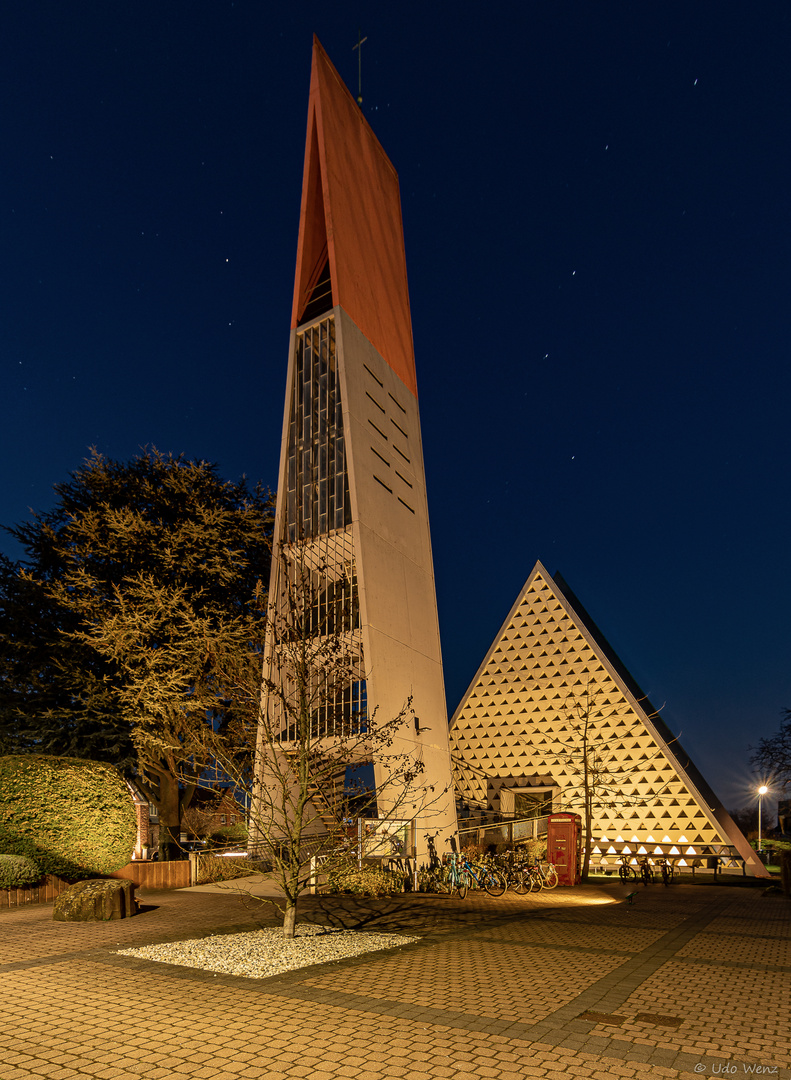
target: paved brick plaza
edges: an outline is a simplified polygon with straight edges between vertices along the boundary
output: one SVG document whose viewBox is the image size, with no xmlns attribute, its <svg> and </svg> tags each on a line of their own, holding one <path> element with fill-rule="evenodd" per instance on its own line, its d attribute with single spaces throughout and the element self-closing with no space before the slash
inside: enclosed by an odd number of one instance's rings
<svg viewBox="0 0 791 1080">
<path fill-rule="evenodd" d="M 276 1080 L 280 1077 L 373 1080 L 407 1077 L 466 1078 L 677 1077 L 769 1075 L 790 1077 L 791 901 L 763 894 L 760 888 L 683 885 L 640 888 L 634 906 L 625 903 L 623 886 L 560 889 L 534 897 L 471 897 L 465 902 L 439 897 L 406 896 L 391 902 L 309 898 L 301 914 L 309 920 L 360 929 L 423 932 L 420 943 L 262 980 L 220 975 L 114 955 L 115 948 L 275 924 L 269 909 L 226 893 L 175 892 L 140 894 L 148 909 L 134 919 L 112 924 L 53 923 L 51 905 L 0 912 L 0 953 L 3 997 L 0 1078 L 195 1078 L 199 1080 Z"/>
</svg>

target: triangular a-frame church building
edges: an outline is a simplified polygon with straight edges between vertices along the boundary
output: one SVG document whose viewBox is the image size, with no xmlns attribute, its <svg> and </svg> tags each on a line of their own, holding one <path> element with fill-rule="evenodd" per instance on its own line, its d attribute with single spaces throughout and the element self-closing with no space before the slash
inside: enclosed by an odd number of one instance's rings
<svg viewBox="0 0 791 1080">
<path fill-rule="evenodd" d="M 687 864 L 715 855 L 743 857 L 749 872 L 764 876 L 766 872 L 740 831 L 560 576 L 551 577 L 539 561 L 534 568 L 451 721 L 451 745 L 457 794 L 468 806 L 507 815 L 582 810 L 581 727 L 587 716 L 589 743 L 599 755 L 598 791 L 592 815 L 593 835 L 591 866 L 617 867 L 620 853 L 670 854 Z"/>
<path fill-rule="evenodd" d="M 320 636 L 319 622 L 332 620 L 349 661 L 343 684 L 330 687 L 313 719 L 316 737 L 330 745 L 344 725 L 363 726 L 372 715 L 386 721 L 401 715 L 407 700 L 411 705 L 387 757 L 401 752 L 420 761 L 419 790 L 403 799 L 404 814 L 414 819 L 417 854 L 425 853 L 425 833 L 438 834 L 438 848 L 457 832 L 445 701 L 398 178 L 369 124 L 319 43 L 314 40 L 270 590 L 270 627 L 289 617 L 284 577 L 298 558 L 309 571 L 315 593 L 315 636 Z M 387 812 L 387 764 L 373 753 L 379 813 Z M 277 724 L 278 693 L 269 693 L 262 704 L 269 721 Z M 258 784 L 267 784 L 266 767 L 259 741 Z M 286 746 L 290 734 L 284 721 L 282 740 Z"/>
</svg>

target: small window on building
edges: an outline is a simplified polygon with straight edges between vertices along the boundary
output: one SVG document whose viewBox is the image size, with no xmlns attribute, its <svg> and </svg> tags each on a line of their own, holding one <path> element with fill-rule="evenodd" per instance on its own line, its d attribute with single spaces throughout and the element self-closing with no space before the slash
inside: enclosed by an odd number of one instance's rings
<svg viewBox="0 0 791 1080">
<path fill-rule="evenodd" d="M 220 823 L 223 825 L 227 824 L 226 823 L 226 815 L 222 814 L 224 815 L 220 815 Z"/>
</svg>

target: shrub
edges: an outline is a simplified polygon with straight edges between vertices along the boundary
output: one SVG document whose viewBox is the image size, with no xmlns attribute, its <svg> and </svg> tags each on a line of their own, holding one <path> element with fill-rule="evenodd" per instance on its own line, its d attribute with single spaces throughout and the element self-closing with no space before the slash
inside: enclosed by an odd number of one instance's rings
<svg viewBox="0 0 791 1080">
<path fill-rule="evenodd" d="M 21 887 L 37 883 L 43 875 L 34 861 L 24 856 L 2 854 L 0 858 L 0 888 L 8 889 Z"/>
<path fill-rule="evenodd" d="M 521 854 L 527 855 L 531 862 L 537 859 L 544 860 L 547 854 L 547 842 L 546 838 L 534 838 L 522 842 L 518 844 L 517 851 Z"/>
<path fill-rule="evenodd" d="M 93 875 L 110 873 L 129 862 L 136 838 L 136 814 L 129 790 L 117 771 L 108 764 L 83 760 L 31 754 L 0 757 L 0 851 L 31 858 L 43 872 L 74 880 Z"/>
<path fill-rule="evenodd" d="M 354 861 L 333 866 L 327 873 L 327 886 L 330 891 L 343 891 L 362 896 L 380 897 L 402 892 L 403 880 L 401 876 L 388 873 L 379 867 L 366 865 L 361 868 Z"/>
<path fill-rule="evenodd" d="M 440 892 L 444 891 L 440 885 L 434 873 L 422 866 L 418 872 L 418 876 L 417 891 L 427 893 Z"/>
<path fill-rule="evenodd" d="M 234 844 L 246 843 L 248 838 L 248 833 L 245 825 L 243 823 L 231 826 L 223 826 L 212 832 L 209 838 L 210 843 L 216 846 L 228 846 Z"/>
<path fill-rule="evenodd" d="M 263 871 L 262 863 L 241 857 L 224 857 L 207 854 L 199 857 L 197 884 L 208 884 L 225 881 Z"/>
</svg>

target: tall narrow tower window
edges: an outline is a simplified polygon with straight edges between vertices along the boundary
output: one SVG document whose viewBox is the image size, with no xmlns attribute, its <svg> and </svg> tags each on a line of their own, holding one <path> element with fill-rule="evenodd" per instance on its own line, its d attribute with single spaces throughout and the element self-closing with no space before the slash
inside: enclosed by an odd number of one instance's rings
<svg viewBox="0 0 791 1080">
<path fill-rule="evenodd" d="M 351 520 L 348 480 L 346 466 L 341 398 L 338 387 L 334 319 L 329 317 L 297 333 L 296 354 L 289 431 L 288 457 L 286 535 L 288 541 L 303 540 L 344 528 Z"/>
</svg>

